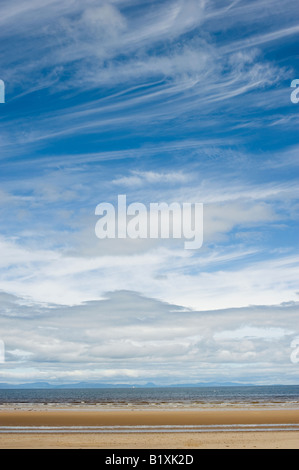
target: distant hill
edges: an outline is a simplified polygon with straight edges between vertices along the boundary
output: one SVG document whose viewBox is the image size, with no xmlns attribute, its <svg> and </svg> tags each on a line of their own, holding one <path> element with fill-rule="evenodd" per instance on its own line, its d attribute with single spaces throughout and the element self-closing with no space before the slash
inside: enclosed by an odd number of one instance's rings
<svg viewBox="0 0 299 470">
<path fill-rule="evenodd" d="M 182 384 L 160 385 L 150 382 L 143 384 L 114 384 L 106 383 L 84 382 L 75 383 L 67 384 L 51 384 L 47 382 L 34 382 L 32 383 L 12 384 L 4 383 L 0 383 L 0 389 L 76 389 L 83 388 L 81 389 L 112 388 L 171 388 L 178 387 L 176 388 L 187 387 L 223 387 L 246 386 L 257 386 L 254 384 L 247 383 L 225 382 L 194 383 L 192 384 L 188 383 Z"/>
</svg>

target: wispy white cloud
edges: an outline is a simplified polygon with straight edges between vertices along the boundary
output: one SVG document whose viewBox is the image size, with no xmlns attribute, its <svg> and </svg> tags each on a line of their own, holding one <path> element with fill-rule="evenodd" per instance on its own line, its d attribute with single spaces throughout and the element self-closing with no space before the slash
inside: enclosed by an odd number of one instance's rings
<svg viewBox="0 0 299 470">
<path fill-rule="evenodd" d="M 212 257 L 203 253 L 193 257 L 190 252 L 177 247 L 171 248 L 154 246 L 149 250 L 129 254 L 125 254 L 126 249 L 124 244 L 123 253 L 115 257 L 117 240 L 110 240 L 110 248 L 114 254 L 89 257 L 73 256 L 56 251 L 39 251 L 24 249 L 16 243 L 2 241 L 1 249 L 5 255 L 1 260 L 2 271 L 0 281 L 1 288 L 9 293 L 28 298 L 34 301 L 71 305 L 79 304 L 85 301 L 102 298 L 104 292 L 116 289 L 135 290 L 145 295 L 187 307 L 209 309 L 225 307 L 239 307 L 251 304 L 260 304 L 269 305 L 296 300 L 298 261 L 297 257 L 284 256 L 279 254 L 263 261 L 257 260 L 251 250 L 227 253 L 225 257 L 221 252 Z M 226 268 L 235 260 L 248 257 L 246 265 Z M 104 244 L 106 252 L 109 245 Z"/>
<path fill-rule="evenodd" d="M 16 54 L 3 54 L 3 66 L 11 90 L 18 83 L 19 88 L 23 81 L 23 90 L 18 92 L 19 98 L 47 86 L 54 97 L 63 90 L 69 93 L 83 93 L 91 89 L 109 89 L 117 85 L 123 88 L 115 101 L 115 91 L 108 93 L 104 100 L 90 100 L 84 105 L 63 104 L 63 108 L 50 113 L 46 112 L 29 123 L 30 129 L 23 123 L 21 129 L 15 121 L 13 134 L 7 137 L 11 142 L 25 145 L 46 143 L 50 140 L 76 135 L 104 131 L 109 128 L 119 129 L 125 126 L 135 127 L 154 124 L 157 119 L 166 120 L 196 112 L 208 123 L 206 116 L 214 112 L 219 102 L 231 100 L 238 97 L 238 106 L 243 107 L 239 97 L 281 81 L 288 71 L 265 59 L 253 48 L 258 39 L 252 40 L 250 49 L 242 43 L 227 51 L 210 41 L 208 35 L 204 34 L 205 2 L 187 1 L 157 3 L 152 9 L 141 5 L 136 17 L 128 14 L 124 3 L 105 2 L 100 6 L 91 1 L 84 7 L 78 2 L 65 2 L 60 2 L 56 11 L 57 2 L 49 1 L 43 10 L 36 7 L 36 2 L 30 2 L 25 10 L 36 12 L 23 20 L 24 26 L 28 22 L 34 38 L 34 51 L 30 45 L 31 36 L 27 37 L 26 46 L 18 47 L 19 54 L 17 68 L 10 62 Z M 25 9 L 18 2 L 13 8 L 6 4 L 7 15 L 13 18 Z M 194 37 L 182 39 L 178 45 L 177 39 L 183 34 L 203 24 L 202 28 Z M 250 96 L 251 106 L 259 106 L 260 96 Z M 42 50 L 35 48 L 41 35 Z M 36 21 L 40 28 L 33 29 L 30 21 Z M 163 39 L 163 47 L 155 48 L 156 43 Z M 229 12 L 238 10 L 238 5 L 233 4 Z M 48 22 L 53 22 L 53 27 L 47 27 Z M 254 8 L 259 8 L 256 2 Z"/>
<path fill-rule="evenodd" d="M 129 176 L 125 176 L 114 179 L 111 184 L 127 187 L 142 186 L 145 184 L 157 184 L 161 183 L 176 184 L 185 184 L 192 179 L 192 175 L 185 174 L 182 172 L 165 172 L 167 173 L 148 171 L 144 172 L 136 170 L 133 170 Z"/>
</svg>

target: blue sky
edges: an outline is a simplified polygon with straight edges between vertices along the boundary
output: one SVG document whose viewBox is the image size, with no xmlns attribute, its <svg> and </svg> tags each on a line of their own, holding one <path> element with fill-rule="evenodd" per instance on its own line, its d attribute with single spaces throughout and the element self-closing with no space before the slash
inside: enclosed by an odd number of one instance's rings
<svg viewBox="0 0 299 470">
<path fill-rule="evenodd" d="M 299 78 L 298 57 L 299 13 L 295 1 L 230 1 L 194 0 L 149 1 L 119 0 L 112 1 L 38 0 L 2 1 L 0 20 L 0 77 L 6 84 L 6 104 L 0 104 L 0 250 L 0 336 L 6 347 L 6 362 L 0 366 L 0 381 L 16 383 L 28 381 L 73 382 L 82 380 L 136 383 L 153 381 L 159 384 L 232 380 L 255 383 L 298 383 L 298 365 L 290 362 L 291 342 L 299 336 L 298 323 L 298 106 L 290 101 L 292 79 Z M 181 240 L 98 240 L 95 235 L 95 207 L 102 202 L 116 203 L 118 194 L 126 194 L 129 202 L 200 202 L 204 204 L 204 242 L 201 250 L 185 250 Z"/>
</svg>

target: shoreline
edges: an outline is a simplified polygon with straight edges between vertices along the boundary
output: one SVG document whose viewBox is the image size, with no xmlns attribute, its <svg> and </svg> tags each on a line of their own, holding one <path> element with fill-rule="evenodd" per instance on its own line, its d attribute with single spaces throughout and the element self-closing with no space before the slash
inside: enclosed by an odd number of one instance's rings
<svg viewBox="0 0 299 470">
<path fill-rule="evenodd" d="M 62 412 L 116 412 L 139 411 L 158 412 L 170 412 L 217 411 L 225 412 L 238 411 L 263 410 L 272 411 L 299 411 L 299 401 L 293 402 L 259 402 L 207 403 L 160 403 L 141 403 L 135 402 L 123 404 L 115 403 L 89 403 L 85 402 L 75 403 L 54 403 L 49 402 L 39 403 L 30 402 L 6 403 L 0 403 L 0 413 L 13 411 L 22 412 L 30 411 L 41 412 L 53 412 L 57 411 Z"/>
</svg>

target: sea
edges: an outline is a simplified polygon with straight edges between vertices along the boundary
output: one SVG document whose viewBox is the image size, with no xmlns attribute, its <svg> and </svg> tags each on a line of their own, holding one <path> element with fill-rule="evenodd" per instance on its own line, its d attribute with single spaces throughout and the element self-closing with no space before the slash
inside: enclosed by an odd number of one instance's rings
<svg viewBox="0 0 299 470">
<path fill-rule="evenodd" d="M 44 409 L 67 409 L 90 410 L 128 409 L 167 410 L 171 409 L 194 410 L 201 410 L 217 408 L 230 409 L 245 409 L 253 407 L 257 409 L 276 409 L 299 410 L 299 385 L 282 386 L 228 386 L 198 387 L 109 388 L 55 389 L 0 389 L 0 433 L 37 432 L 47 433 L 106 432 L 128 433 L 133 432 L 201 432 L 242 431 L 299 430 L 299 424 L 245 425 L 174 426 L 119 426 L 51 427 L 41 426 L 37 427 L 1 426 L 1 410 L 9 409 L 21 410 Z"/>
<path fill-rule="evenodd" d="M 153 407 L 165 408 L 196 407 L 200 406 L 204 407 L 219 406 L 228 407 L 253 405 L 257 406 L 268 407 L 274 406 L 295 408 L 299 407 L 299 385 L 284 385 L 280 386 L 224 386 L 202 387 L 171 387 L 135 388 L 82 388 L 56 389 L 0 389 L 0 406 L 7 404 L 26 405 L 40 404 L 45 405 L 62 405 L 69 406 L 84 405 L 88 406 L 96 405 L 104 407 L 117 407 L 124 408 L 132 406 Z"/>
</svg>

